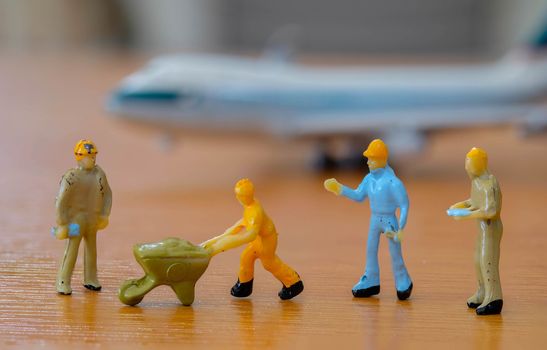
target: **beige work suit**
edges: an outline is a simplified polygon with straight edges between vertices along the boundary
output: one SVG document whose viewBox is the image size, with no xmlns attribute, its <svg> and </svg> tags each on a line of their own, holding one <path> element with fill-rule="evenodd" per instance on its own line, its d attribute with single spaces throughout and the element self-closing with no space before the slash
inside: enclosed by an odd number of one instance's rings
<svg viewBox="0 0 547 350">
<path fill-rule="evenodd" d="M 100 218 L 109 218 L 112 202 L 112 193 L 107 181 L 105 173 L 99 166 L 95 165 L 93 169 L 89 170 L 75 168 L 68 171 L 64 174 L 61 180 L 59 193 L 56 199 L 56 216 L 58 225 L 68 225 L 76 222 L 80 227 L 80 235 L 76 237 L 68 237 L 65 252 L 61 261 L 57 279 L 57 290 L 61 292 L 67 288 L 70 292 L 71 278 L 77 257 L 80 243 L 83 237 L 85 242 L 84 259 L 84 285 L 91 285 L 95 287 L 100 287 L 97 275 L 96 235 Z"/>
<path fill-rule="evenodd" d="M 503 227 L 500 215 L 502 204 L 502 196 L 499 185 L 496 179 L 493 175 L 489 174 L 486 178 L 478 177 L 472 179 L 471 194 L 470 202 L 472 208 L 478 208 L 484 217 L 477 219 L 479 233 L 477 237 L 476 248 L 474 257 L 475 261 L 475 266 L 478 282 L 478 289 L 476 293 L 468 299 L 468 302 L 484 306 L 495 300 L 502 300 L 502 292 L 499 273 L 500 243 L 503 231 Z"/>
</svg>

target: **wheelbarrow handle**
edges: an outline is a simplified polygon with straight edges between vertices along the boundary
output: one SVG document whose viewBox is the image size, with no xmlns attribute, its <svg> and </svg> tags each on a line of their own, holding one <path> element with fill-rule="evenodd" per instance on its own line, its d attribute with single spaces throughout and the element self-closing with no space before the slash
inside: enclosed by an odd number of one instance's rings
<svg viewBox="0 0 547 350">
<path fill-rule="evenodd" d="M 119 289 L 118 296 L 121 302 L 127 305 L 134 306 L 141 302 L 144 297 L 147 293 L 153 289 L 158 285 L 155 280 L 146 275 L 139 279 L 129 279 L 125 281 Z"/>
</svg>

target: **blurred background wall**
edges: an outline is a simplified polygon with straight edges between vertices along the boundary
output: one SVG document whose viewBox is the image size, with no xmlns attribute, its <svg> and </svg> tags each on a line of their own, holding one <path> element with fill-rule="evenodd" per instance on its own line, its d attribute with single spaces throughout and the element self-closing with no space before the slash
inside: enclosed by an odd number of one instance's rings
<svg viewBox="0 0 547 350">
<path fill-rule="evenodd" d="M 124 48 L 160 52 L 183 50 L 232 51 L 256 52 L 262 50 L 269 37 L 280 28 L 292 25 L 298 34 L 298 43 L 301 51 L 315 53 L 444 54 L 500 54 L 519 43 L 526 42 L 547 17 L 547 0 L 336 0 L 154 0 L 0 0 L 0 48 L 14 50 L 83 48 Z"/>
<path fill-rule="evenodd" d="M 125 34 L 123 29 L 124 25 L 120 20 L 119 6 L 115 6 L 107 0 L 96 0 L 92 1 L 78 0 L 0 0 L 0 47 L 4 49 L 24 50 L 33 49 L 57 49 L 86 46 L 95 46 L 108 44 L 118 45 Z"/>
</svg>

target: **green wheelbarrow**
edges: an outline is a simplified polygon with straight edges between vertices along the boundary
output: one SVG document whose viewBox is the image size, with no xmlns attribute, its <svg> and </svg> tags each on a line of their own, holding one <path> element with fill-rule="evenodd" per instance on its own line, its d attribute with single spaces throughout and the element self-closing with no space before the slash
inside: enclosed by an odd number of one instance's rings
<svg viewBox="0 0 547 350">
<path fill-rule="evenodd" d="M 141 302 L 145 295 L 154 288 L 161 285 L 167 285 L 171 287 L 183 305 L 189 306 L 193 303 L 195 295 L 194 290 L 196 282 L 200 278 L 207 268 L 212 255 L 201 246 L 197 246 L 185 240 L 177 238 L 168 238 L 159 242 L 135 245 L 133 249 L 135 258 L 145 272 L 145 276 L 139 279 L 128 279 L 121 286 L 118 293 L 120 301 L 127 305 L 134 306 Z"/>
</svg>

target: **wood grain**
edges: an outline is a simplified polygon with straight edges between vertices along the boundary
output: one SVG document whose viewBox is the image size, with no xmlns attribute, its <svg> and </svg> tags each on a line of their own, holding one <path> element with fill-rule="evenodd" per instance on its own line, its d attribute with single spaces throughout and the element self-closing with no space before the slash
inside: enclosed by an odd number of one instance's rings
<svg viewBox="0 0 547 350">
<path fill-rule="evenodd" d="M 513 128 L 502 128 L 444 132 L 432 135 L 428 150 L 422 156 L 395 163 L 410 195 L 411 207 L 404 245 L 405 260 L 416 287 L 410 301 L 397 302 L 385 238 L 380 247 L 382 291 L 379 297 L 362 300 L 353 299 L 350 290 L 363 271 L 369 208 L 334 196 L 321 189 L 324 177 L 333 175 L 346 184 L 358 185 L 362 173 L 313 174 L 305 165 L 312 145 L 264 139 L 187 134 L 173 151 L 161 154 L 153 144 L 154 131 L 128 126 L 107 116 L 102 109 L 105 95 L 120 78 L 144 62 L 142 57 L 107 54 L 78 53 L 34 56 L 0 55 L 0 343 L 2 348 L 134 348 L 147 347 L 178 348 L 191 345 L 196 348 L 495 348 L 545 348 L 547 319 L 547 233 L 544 220 L 547 195 L 547 138 L 520 139 Z M 246 300 L 233 299 L 228 292 L 235 280 L 241 248 L 216 256 L 197 286 L 195 305 L 183 308 L 167 287 L 152 291 L 138 307 L 126 307 L 117 300 L 116 290 L 124 279 L 143 275 L 131 253 L 132 244 L 176 236 L 198 243 L 218 234 L 238 219 L 242 210 L 232 194 L 232 186 L 240 176 L 254 179 L 258 196 L 280 232 L 279 255 L 302 274 L 306 291 L 291 302 L 281 302 L 276 294 L 281 285 L 257 263 L 254 294 Z M 69 297 L 56 295 L 54 285 L 56 269 L 65 244 L 50 237 L 48 228 L 54 224 L 54 201 L 60 176 L 73 165 L 72 146 L 83 137 L 94 139 L 99 149 L 98 161 L 109 177 L 114 199 L 110 226 L 98 235 L 100 277 L 104 287 L 102 293 L 87 292 L 82 286 L 81 255 L 73 279 L 74 293 Z M 471 146 L 482 146 L 490 152 L 491 171 L 498 177 L 504 195 L 501 275 L 505 304 L 502 316 L 478 317 L 464 305 L 467 297 L 474 292 L 475 282 L 472 257 L 476 231 L 474 222 L 455 222 L 443 213 L 450 203 L 467 198 L 470 185 L 463 168 L 464 155 Z"/>
</svg>

